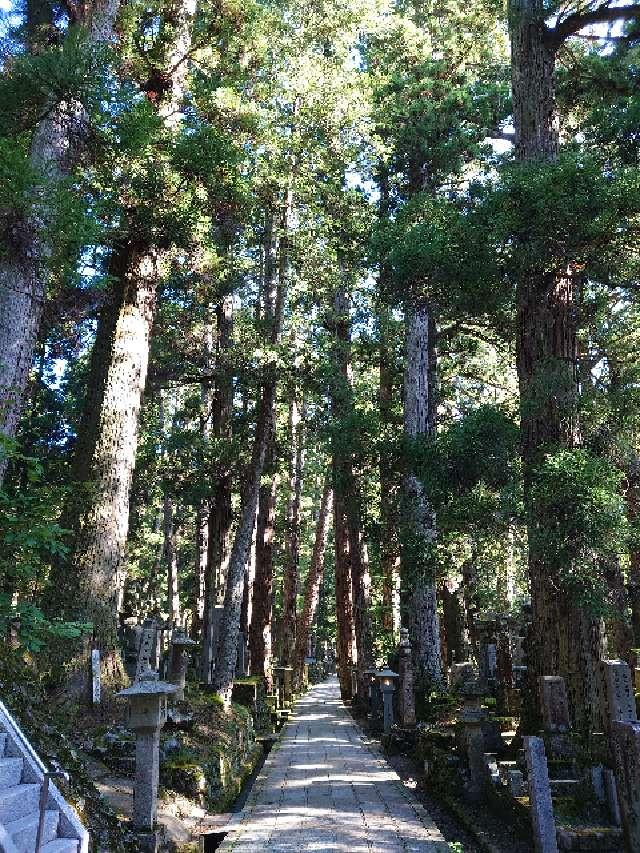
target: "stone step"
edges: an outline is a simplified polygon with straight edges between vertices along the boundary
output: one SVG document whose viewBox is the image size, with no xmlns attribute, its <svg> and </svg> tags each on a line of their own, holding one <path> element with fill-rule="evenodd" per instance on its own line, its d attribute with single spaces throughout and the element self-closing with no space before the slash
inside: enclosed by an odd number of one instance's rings
<svg viewBox="0 0 640 853">
<path fill-rule="evenodd" d="M 59 838 L 44 844 L 41 848 L 41 853 L 78 853 L 79 845 L 79 841 L 74 839 L 64 838 Z"/>
<path fill-rule="evenodd" d="M 9 788 L 19 784 L 22 776 L 24 762 L 21 757 L 0 758 L 0 789 Z"/>
<path fill-rule="evenodd" d="M 10 788 L 6 788 L 0 791 L 0 823 L 5 823 L 9 821 L 13 821 L 25 816 L 38 812 L 39 806 L 40 784 L 20 784 Z"/>
<path fill-rule="evenodd" d="M 558 826 L 557 831 L 557 838 L 558 846 L 561 851 L 571 851 L 571 853 L 625 853 L 623 830 L 617 827 L 599 827 L 595 826 L 583 827 L 566 827 Z"/>
<path fill-rule="evenodd" d="M 12 839 L 18 853 L 32 853 L 35 846 L 39 822 L 39 812 L 5 824 L 5 829 Z M 56 839 L 60 813 L 56 810 L 48 809 L 45 813 L 43 843 Z"/>
</svg>

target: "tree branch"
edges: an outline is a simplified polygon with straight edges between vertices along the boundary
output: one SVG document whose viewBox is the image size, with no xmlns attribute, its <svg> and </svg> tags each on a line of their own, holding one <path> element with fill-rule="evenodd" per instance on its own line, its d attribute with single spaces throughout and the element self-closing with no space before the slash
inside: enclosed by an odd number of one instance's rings
<svg viewBox="0 0 640 853">
<path fill-rule="evenodd" d="M 590 11 L 572 13 L 549 30 L 549 37 L 553 43 L 559 45 L 567 38 L 587 26 L 596 24 L 628 19 L 640 16 L 640 4 L 632 4 L 628 6 L 619 6 L 613 7 L 606 3 Z"/>
</svg>

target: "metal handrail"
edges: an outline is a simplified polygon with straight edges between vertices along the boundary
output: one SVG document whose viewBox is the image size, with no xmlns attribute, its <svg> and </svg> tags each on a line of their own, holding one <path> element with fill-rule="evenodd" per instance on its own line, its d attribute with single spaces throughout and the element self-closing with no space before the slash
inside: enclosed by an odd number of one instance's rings
<svg viewBox="0 0 640 853">
<path fill-rule="evenodd" d="M 12 733 L 20 743 L 21 747 L 26 751 L 38 770 L 42 773 L 43 778 L 40 791 L 39 804 L 39 817 L 35 849 L 34 853 L 40 853 L 43 841 L 46 813 L 49 794 L 50 780 L 54 778 L 61 778 L 68 781 L 69 775 L 61 768 L 48 769 L 27 738 L 14 717 L 4 703 L 0 699 L 0 713 L 6 718 L 12 729 Z"/>
<path fill-rule="evenodd" d="M 46 767 L 43 761 L 35 751 L 15 719 L 4 703 L 0 699 L 0 713 L 7 717 L 20 741 L 43 774 L 48 772 Z"/>
</svg>

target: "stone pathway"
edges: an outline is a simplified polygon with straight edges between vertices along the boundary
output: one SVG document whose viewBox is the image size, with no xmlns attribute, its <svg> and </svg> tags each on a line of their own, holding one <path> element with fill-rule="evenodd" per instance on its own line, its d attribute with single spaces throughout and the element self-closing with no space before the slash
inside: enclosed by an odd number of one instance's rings
<svg viewBox="0 0 640 853">
<path fill-rule="evenodd" d="M 219 849 L 225 853 L 281 853 L 297 851 L 360 853 L 397 853 L 401 851 L 427 853 L 448 853 L 450 848 L 426 811 L 403 785 L 396 773 L 383 758 L 365 744 L 362 731 L 352 718 L 340 699 L 337 681 L 333 679 L 314 687 L 297 703 L 294 714 L 268 758 L 238 821 Z"/>
</svg>

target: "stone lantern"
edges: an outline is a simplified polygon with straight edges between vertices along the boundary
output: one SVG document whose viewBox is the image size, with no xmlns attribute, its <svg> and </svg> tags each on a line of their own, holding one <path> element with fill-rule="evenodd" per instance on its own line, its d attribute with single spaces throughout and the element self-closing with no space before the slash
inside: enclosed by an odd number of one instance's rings
<svg viewBox="0 0 640 853">
<path fill-rule="evenodd" d="M 463 686 L 463 707 L 460 719 L 463 726 L 469 771 L 468 797 L 473 801 L 479 801 L 483 798 L 490 783 L 490 778 L 485 758 L 484 736 L 482 726 L 485 717 L 482 707 L 482 701 L 484 694 L 483 686 L 479 682 L 473 683 L 469 682 Z"/>
<path fill-rule="evenodd" d="M 167 678 L 168 682 L 177 686 L 175 693 L 175 698 L 179 700 L 184 699 L 184 690 L 186 682 L 186 676 L 188 660 L 188 649 L 198 645 L 195 641 L 189 639 L 181 628 L 176 628 L 173 632 L 171 643 L 169 669 Z"/>
<path fill-rule="evenodd" d="M 153 832 L 155 827 L 159 773 L 159 741 L 160 731 L 167 718 L 167 696 L 178 690 L 176 686 L 160 680 L 157 672 L 147 668 L 138 677 L 132 686 L 121 691 L 117 695 L 126 697 L 129 702 L 127 726 L 136 733 L 136 769 L 134 791 L 133 825 L 136 830 Z"/>
<path fill-rule="evenodd" d="M 383 722 L 385 734 L 389 732 L 394 721 L 393 708 L 393 695 L 399 675 L 388 668 L 384 668 L 376 673 L 376 677 L 383 699 Z"/>
<path fill-rule="evenodd" d="M 371 713 L 373 709 L 372 705 L 373 693 L 375 682 L 376 673 L 377 671 L 375 667 L 370 667 L 365 669 L 363 675 L 366 688 L 366 695 L 368 706 L 368 711 Z"/>
</svg>

